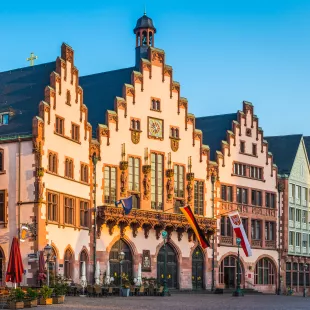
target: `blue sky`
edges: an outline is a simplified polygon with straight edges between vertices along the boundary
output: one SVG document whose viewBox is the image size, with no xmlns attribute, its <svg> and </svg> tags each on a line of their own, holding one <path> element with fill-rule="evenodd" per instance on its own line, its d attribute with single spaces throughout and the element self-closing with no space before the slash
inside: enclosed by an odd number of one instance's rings
<svg viewBox="0 0 310 310">
<path fill-rule="evenodd" d="M 230 113 L 240 109 L 242 100 L 246 100 L 253 103 L 265 135 L 273 135 L 299 133 L 310 135 L 310 1 L 302 0 L 261 0 L 183 1 L 115 1 L 95 0 L 82 2 L 69 0 L 37 1 L 16 1 L 1 2 L 0 21 L 1 44 L 0 53 L 0 71 L 27 66 L 26 59 L 33 50 L 39 57 L 37 64 L 55 60 L 59 54 L 62 41 L 69 44 L 75 49 L 75 64 L 83 75 L 127 67 L 134 65 L 134 48 L 135 40 L 133 30 L 136 21 L 143 13 L 145 3 L 147 10 L 147 15 L 153 18 L 157 31 L 155 42 L 156 47 L 164 49 L 166 53 L 166 62 L 174 68 L 174 79 L 181 83 L 181 95 L 188 98 L 190 112 L 198 116 Z"/>
</svg>

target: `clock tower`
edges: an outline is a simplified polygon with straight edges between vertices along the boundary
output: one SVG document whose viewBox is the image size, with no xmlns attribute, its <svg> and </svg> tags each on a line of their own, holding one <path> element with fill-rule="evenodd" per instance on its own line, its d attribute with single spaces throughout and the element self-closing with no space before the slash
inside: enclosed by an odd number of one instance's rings
<svg viewBox="0 0 310 310">
<path fill-rule="evenodd" d="M 136 67 L 139 67 L 141 58 L 147 58 L 147 53 L 149 46 L 155 47 L 154 46 L 154 35 L 156 32 L 156 28 L 154 27 L 152 19 L 147 16 L 145 11 L 143 16 L 137 20 L 136 26 L 134 29 L 134 33 L 136 36 Z"/>
</svg>

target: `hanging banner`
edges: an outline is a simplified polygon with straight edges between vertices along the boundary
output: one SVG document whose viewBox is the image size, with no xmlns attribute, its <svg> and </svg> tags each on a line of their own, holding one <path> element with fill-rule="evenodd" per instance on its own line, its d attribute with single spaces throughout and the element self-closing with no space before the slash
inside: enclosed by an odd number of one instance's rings
<svg viewBox="0 0 310 310">
<path fill-rule="evenodd" d="M 244 252 L 247 257 L 252 256 L 252 252 L 246 233 L 243 226 L 242 221 L 238 212 L 239 211 L 235 211 L 227 215 L 229 216 L 233 228 L 236 235 L 236 237 L 241 239 L 241 247 L 243 248 Z"/>
</svg>

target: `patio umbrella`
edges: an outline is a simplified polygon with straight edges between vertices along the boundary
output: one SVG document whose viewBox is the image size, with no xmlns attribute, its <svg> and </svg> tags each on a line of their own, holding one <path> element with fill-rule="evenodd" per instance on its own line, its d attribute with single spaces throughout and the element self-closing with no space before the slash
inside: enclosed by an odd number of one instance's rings
<svg viewBox="0 0 310 310">
<path fill-rule="evenodd" d="M 100 283 L 100 265 L 98 260 L 96 264 L 95 278 L 95 282 L 98 286 Z"/>
<path fill-rule="evenodd" d="M 110 283 L 110 263 L 108 260 L 107 265 L 106 274 L 105 283 L 105 284 L 109 285 Z"/>
<path fill-rule="evenodd" d="M 84 294 L 84 290 L 87 285 L 86 272 L 86 265 L 84 260 L 82 263 L 81 277 L 80 282 L 80 283 L 83 289 L 83 296 Z"/>
<path fill-rule="evenodd" d="M 10 254 L 7 271 L 6 274 L 6 282 L 13 282 L 16 288 L 16 283 L 21 283 L 23 275 L 24 269 L 22 261 L 21 256 L 18 240 L 15 236 L 12 241 Z"/>
<path fill-rule="evenodd" d="M 139 286 L 143 285 L 142 284 L 142 274 L 141 263 L 139 263 L 138 268 L 138 272 L 136 285 Z"/>
<path fill-rule="evenodd" d="M 46 278 L 45 269 L 44 252 L 45 251 L 40 251 L 39 258 L 39 269 L 38 280 L 41 281 L 45 280 Z"/>
</svg>

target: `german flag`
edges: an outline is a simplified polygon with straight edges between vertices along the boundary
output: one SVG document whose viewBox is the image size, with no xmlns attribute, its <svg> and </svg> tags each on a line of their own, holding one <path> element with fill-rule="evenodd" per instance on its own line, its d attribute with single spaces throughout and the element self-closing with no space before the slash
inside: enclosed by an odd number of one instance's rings
<svg viewBox="0 0 310 310">
<path fill-rule="evenodd" d="M 194 232 L 199 242 L 203 249 L 205 249 L 210 246 L 209 240 L 205 237 L 205 235 L 202 230 L 201 230 L 191 209 L 190 206 L 185 206 L 187 207 L 180 207 L 180 209 L 185 216 Z"/>
</svg>

